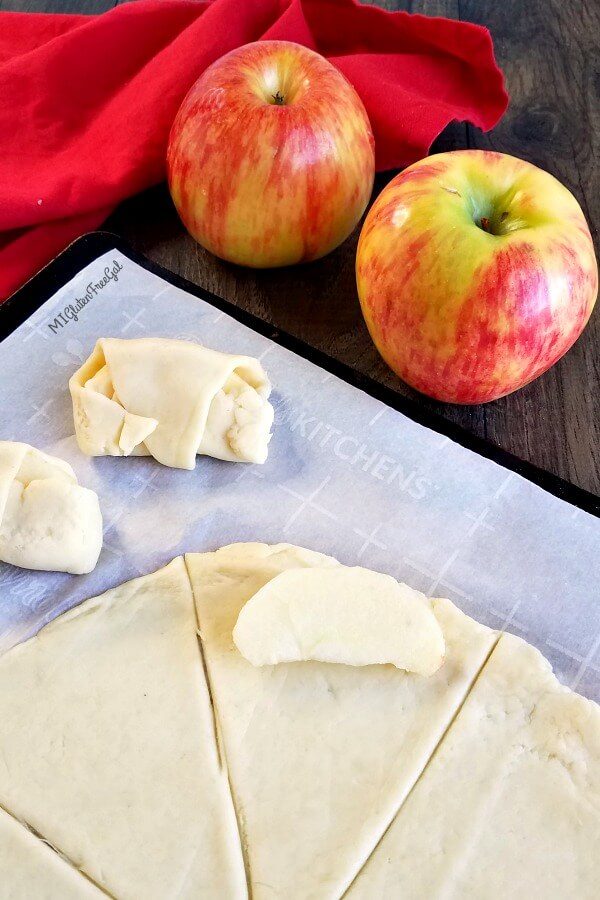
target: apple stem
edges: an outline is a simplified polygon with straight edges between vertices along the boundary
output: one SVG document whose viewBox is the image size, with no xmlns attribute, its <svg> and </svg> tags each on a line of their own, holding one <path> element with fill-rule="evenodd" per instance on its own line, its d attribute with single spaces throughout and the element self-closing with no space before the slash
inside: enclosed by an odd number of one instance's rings
<svg viewBox="0 0 600 900">
<path fill-rule="evenodd" d="M 481 220 L 481 226 L 483 230 L 489 233 L 490 229 L 490 221 L 488 217 L 482 217 Z"/>
</svg>

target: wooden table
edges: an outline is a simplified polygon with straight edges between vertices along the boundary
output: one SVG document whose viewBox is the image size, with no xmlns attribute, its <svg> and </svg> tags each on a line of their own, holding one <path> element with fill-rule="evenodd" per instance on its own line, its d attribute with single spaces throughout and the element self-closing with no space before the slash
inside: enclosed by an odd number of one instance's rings
<svg viewBox="0 0 600 900">
<path fill-rule="evenodd" d="M 379 357 L 370 340 L 360 314 L 354 279 L 354 260 L 358 231 L 329 257 L 309 265 L 286 270 L 246 271 L 219 261 L 199 247 L 185 232 L 172 206 L 164 185 L 125 202 L 108 220 L 106 228 L 118 232 L 149 257 L 404 394 L 416 397 L 418 402 L 500 446 L 600 495 L 600 309 L 596 310 L 583 336 L 561 362 L 534 383 L 510 396 L 484 406 L 460 407 L 438 404 L 416 394 L 396 378 Z M 434 150 L 474 147 L 488 148 L 520 156 L 552 172 L 574 192 L 588 218 L 597 247 L 600 218 L 600 4 L 595 0 L 382 0 L 378 1 L 389 8 L 462 19 L 487 26 L 493 35 L 497 58 L 505 74 L 512 104 L 495 131 L 485 135 L 467 124 L 450 125 L 434 146 Z M 0 0 L 0 9 L 97 13 L 115 6 L 115 0 Z M 377 178 L 376 192 L 386 183 L 390 174 Z"/>
</svg>

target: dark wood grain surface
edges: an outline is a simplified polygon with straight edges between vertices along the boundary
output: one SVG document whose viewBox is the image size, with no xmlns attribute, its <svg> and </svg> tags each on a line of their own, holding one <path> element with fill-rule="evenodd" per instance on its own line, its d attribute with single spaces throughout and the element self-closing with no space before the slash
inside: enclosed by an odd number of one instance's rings
<svg viewBox="0 0 600 900">
<path fill-rule="evenodd" d="M 555 367 L 532 384 L 510 396 L 484 406 L 460 407 L 439 404 L 417 395 L 395 377 L 379 357 L 370 340 L 361 317 L 354 280 L 354 260 L 358 231 L 326 259 L 301 267 L 270 271 L 247 271 L 219 261 L 202 249 L 186 234 L 175 213 L 164 185 L 127 201 L 109 218 L 106 227 L 123 235 L 131 244 L 154 260 L 343 361 L 504 448 L 591 491 L 600 494 L 600 303 L 581 339 Z M 480 23 L 490 29 L 511 98 L 510 108 L 502 121 L 489 135 L 461 122 L 451 125 L 434 145 L 433 151 L 469 147 L 488 148 L 520 156 L 550 171 L 573 191 L 587 216 L 598 251 L 600 220 L 600 2 L 594 0 L 378 0 L 386 7 Z M 114 7 L 114 0 L 0 0 L 0 9 L 94 13 Z M 376 193 L 392 173 L 377 178 Z"/>
</svg>

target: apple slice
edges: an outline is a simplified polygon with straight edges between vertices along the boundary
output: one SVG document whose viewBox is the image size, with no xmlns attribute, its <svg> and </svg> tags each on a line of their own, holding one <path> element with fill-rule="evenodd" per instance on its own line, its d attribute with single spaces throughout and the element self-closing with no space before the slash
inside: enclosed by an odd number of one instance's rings
<svg viewBox="0 0 600 900">
<path fill-rule="evenodd" d="M 255 593 L 240 611 L 233 633 L 234 642 L 242 655 L 255 666 L 271 665 L 283 662 L 315 660 L 357 666 L 390 663 L 401 669 L 427 676 L 436 672 L 443 663 L 445 648 L 444 637 L 429 600 L 422 594 L 386 575 L 360 567 L 339 566 L 331 568 L 297 568 L 282 572 Z"/>
</svg>

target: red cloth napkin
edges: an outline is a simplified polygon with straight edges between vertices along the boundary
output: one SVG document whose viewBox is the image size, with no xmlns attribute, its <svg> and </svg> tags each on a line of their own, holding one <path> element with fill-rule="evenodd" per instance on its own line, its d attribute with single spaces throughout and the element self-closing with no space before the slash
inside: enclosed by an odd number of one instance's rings
<svg viewBox="0 0 600 900">
<path fill-rule="evenodd" d="M 452 119 L 467 120 L 487 130 L 499 120 L 507 104 L 502 75 L 495 63 L 491 39 L 487 29 L 450 20 L 389 12 L 348 0 L 138 0 L 97 16 L 0 13 L 0 301 L 77 236 L 99 225 L 120 201 L 164 178 L 166 145 L 170 126 L 186 92 L 209 63 L 237 46 L 258 39 L 288 39 L 307 45 L 329 58 L 352 82 L 365 104 L 374 129 L 378 169 L 403 166 L 425 155 L 436 136 Z"/>
</svg>

